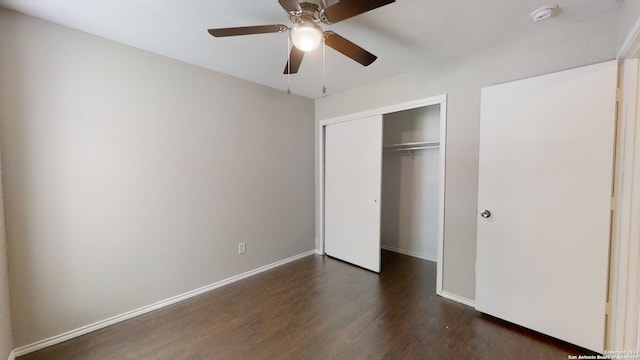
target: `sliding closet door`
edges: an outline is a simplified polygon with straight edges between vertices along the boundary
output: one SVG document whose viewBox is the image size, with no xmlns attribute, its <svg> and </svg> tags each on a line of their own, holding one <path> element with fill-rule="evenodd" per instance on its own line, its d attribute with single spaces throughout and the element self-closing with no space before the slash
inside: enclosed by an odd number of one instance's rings
<svg viewBox="0 0 640 360">
<path fill-rule="evenodd" d="M 372 117 L 332 124 L 325 127 L 325 252 L 331 256 L 376 272 L 380 272 L 380 207 L 382 151 L 382 116 Z"/>
<path fill-rule="evenodd" d="M 479 176 L 476 278 L 476 308 L 481 311 L 583 347 L 602 353 L 605 338 L 605 317 L 610 236 L 610 219 L 615 120 L 616 62 L 607 62 L 482 89 Z"/>
</svg>

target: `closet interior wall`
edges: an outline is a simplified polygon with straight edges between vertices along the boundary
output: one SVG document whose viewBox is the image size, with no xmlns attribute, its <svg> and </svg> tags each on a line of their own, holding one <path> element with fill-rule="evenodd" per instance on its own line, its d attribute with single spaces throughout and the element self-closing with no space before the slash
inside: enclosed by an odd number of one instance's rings
<svg viewBox="0 0 640 360">
<path fill-rule="evenodd" d="M 381 248 L 429 260 L 436 261 L 438 252 L 438 215 L 439 169 L 440 104 L 386 114 L 383 119 L 383 149 L 381 224 Z M 405 144 L 410 149 L 414 143 L 427 143 L 427 146 L 416 146 L 414 150 L 402 150 Z"/>
</svg>

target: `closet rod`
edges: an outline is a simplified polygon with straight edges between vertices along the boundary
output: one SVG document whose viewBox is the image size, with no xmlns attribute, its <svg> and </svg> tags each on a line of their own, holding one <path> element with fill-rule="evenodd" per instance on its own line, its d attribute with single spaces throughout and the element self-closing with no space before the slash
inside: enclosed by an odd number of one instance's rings
<svg viewBox="0 0 640 360">
<path fill-rule="evenodd" d="M 396 144 L 382 146 L 384 151 L 408 151 L 435 148 L 439 147 L 439 141 L 432 141 L 428 142 L 415 142 Z"/>
</svg>

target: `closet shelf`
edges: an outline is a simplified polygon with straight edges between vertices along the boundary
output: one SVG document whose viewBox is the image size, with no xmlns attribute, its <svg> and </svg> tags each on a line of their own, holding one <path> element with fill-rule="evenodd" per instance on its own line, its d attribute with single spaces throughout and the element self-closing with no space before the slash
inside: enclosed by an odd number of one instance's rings
<svg viewBox="0 0 640 360">
<path fill-rule="evenodd" d="M 387 145 L 383 146 L 383 151 L 412 151 L 425 149 L 438 148 L 441 142 L 437 141 L 429 141 L 427 142 L 414 142 L 395 144 Z"/>
</svg>

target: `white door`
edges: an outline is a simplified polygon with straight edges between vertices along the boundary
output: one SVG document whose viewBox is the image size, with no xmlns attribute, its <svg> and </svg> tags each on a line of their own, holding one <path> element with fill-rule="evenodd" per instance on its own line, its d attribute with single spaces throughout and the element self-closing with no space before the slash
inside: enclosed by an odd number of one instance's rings
<svg viewBox="0 0 640 360">
<path fill-rule="evenodd" d="M 382 115 L 333 124 L 325 126 L 325 252 L 331 256 L 376 272 L 380 272 L 380 205 L 382 149 Z"/>
<path fill-rule="evenodd" d="M 476 308 L 480 311 L 589 349 L 602 352 L 604 346 L 613 158 L 614 142 L 617 64 L 613 61 L 494 86 L 482 89 L 481 114 L 476 281 Z"/>
</svg>

